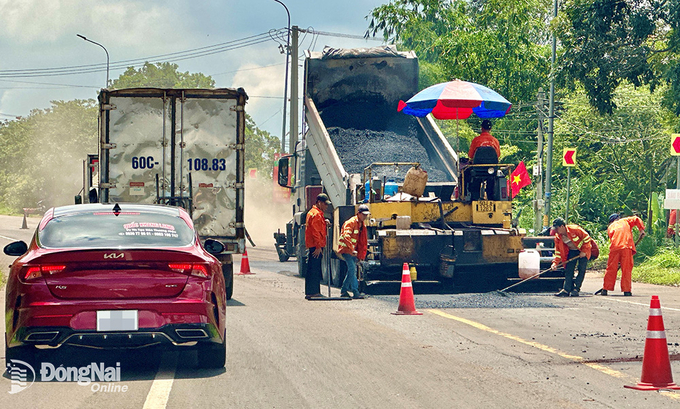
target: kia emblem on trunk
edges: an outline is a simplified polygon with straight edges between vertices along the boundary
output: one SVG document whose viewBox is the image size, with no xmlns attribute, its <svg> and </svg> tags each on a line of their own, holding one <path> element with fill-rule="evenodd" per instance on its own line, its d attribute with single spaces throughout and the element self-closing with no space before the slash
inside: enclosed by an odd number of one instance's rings
<svg viewBox="0 0 680 409">
<path fill-rule="evenodd" d="M 124 257 L 124 253 L 107 253 L 109 254 L 104 254 L 104 259 L 108 259 L 111 258 L 115 259 L 122 258 Z"/>
</svg>

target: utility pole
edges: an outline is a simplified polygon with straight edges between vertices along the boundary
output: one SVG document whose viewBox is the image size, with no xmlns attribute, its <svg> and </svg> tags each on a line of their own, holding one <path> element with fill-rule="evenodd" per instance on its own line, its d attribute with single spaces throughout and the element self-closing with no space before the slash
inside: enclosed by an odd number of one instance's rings
<svg viewBox="0 0 680 409">
<path fill-rule="evenodd" d="M 291 47 L 291 91 L 290 112 L 290 127 L 289 138 L 290 148 L 289 153 L 295 153 L 298 131 L 298 52 L 299 54 L 298 45 L 299 30 L 297 26 L 292 26 L 291 32 L 292 36 Z"/>
<path fill-rule="evenodd" d="M 290 22 L 290 14 L 288 9 L 282 1 L 278 0 L 273 0 L 283 6 L 287 14 L 287 40 L 285 50 L 286 58 L 286 62 L 284 84 L 284 90 L 282 123 L 281 150 L 283 154 L 285 152 L 286 130 L 286 114 L 287 98 L 288 76 L 289 66 L 290 42 L 291 29 Z"/>
<path fill-rule="evenodd" d="M 537 131 L 538 135 L 537 152 L 537 160 L 536 171 L 534 175 L 536 179 L 536 194 L 534 202 L 534 212 L 535 216 L 534 225 L 534 234 L 540 233 L 543 229 L 543 213 L 542 213 L 544 204 L 543 195 L 543 174 L 542 170 L 543 152 L 543 116 L 544 100 L 545 96 L 542 88 L 539 88 L 537 96 L 537 102 L 538 126 Z"/>
<path fill-rule="evenodd" d="M 554 106 L 555 80 L 554 80 L 556 56 L 556 38 L 553 32 L 552 39 L 551 74 L 549 100 L 549 117 L 547 151 L 546 178 L 545 199 L 545 205 L 544 226 L 548 225 L 550 220 L 551 198 L 552 169 L 553 149 L 553 142 L 554 134 L 553 130 Z M 558 0 L 553 0 L 553 18 L 557 18 L 558 8 Z"/>
</svg>

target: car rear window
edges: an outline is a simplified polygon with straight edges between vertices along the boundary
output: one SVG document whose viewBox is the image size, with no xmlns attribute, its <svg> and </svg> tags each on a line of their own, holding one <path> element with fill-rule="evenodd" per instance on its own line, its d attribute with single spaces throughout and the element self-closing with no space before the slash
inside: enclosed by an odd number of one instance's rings
<svg viewBox="0 0 680 409">
<path fill-rule="evenodd" d="M 148 248 L 171 247 L 181 247 L 190 245 L 194 238 L 194 232 L 183 219 L 170 215 L 140 212 L 122 212 L 117 216 L 110 212 L 94 212 L 92 213 L 80 213 L 56 217 L 48 222 L 42 230 L 38 232 L 38 244 L 43 247 L 60 248 L 89 247 L 95 248 L 108 247 L 120 247 L 127 248 L 141 247 Z"/>
</svg>

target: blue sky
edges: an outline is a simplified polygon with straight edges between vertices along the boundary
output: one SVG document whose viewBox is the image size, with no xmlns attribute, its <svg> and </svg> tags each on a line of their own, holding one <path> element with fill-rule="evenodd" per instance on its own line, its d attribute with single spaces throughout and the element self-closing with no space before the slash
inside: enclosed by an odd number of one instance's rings
<svg viewBox="0 0 680 409">
<path fill-rule="evenodd" d="M 95 98 L 98 90 L 105 84 L 106 72 L 24 78 L 7 75 L 9 70 L 39 69 L 105 63 L 106 55 L 101 48 L 76 37 L 77 32 L 104 45 L 109 52 L 111 64 L 125 60 L 138 59 L 214 45 L 263 33 L 287 26 L 286 10 L 273 0 L 185 1 L 174 0 L 156 1 L 126 0 L 99 1 L 83 0 L 0 0 L 0 119 L 12 119 L 12 115 L 27 115 L 32 109 L 49 107 L 51 100 Z M 279 51 L 277 42 L 269 40 L 256 45 L 197 58 L 177 62 L 181 71 L 200 72 L 214 77 L 217 87 L 243 87 L 251 97 L 246 108 L 259 126 L 280 137 L 283 101 L 284 57 Z M 366 17 L 372 9 L 388 0 L 346 0 L 342 1 L 320 0 L 283 0 L 291 13 L 291 25 L 327 32 L 363 35 L 369 23 Z M 326 45 L 337 47 L 364 47 L 380 45 L 380 41 L 370 41 L 324 36 L 301 35 L 301 50 L 308 49 L 319 51 Z M 117 78 L 124 69 L 111 69 L 110 78 Z"/>
</svg>

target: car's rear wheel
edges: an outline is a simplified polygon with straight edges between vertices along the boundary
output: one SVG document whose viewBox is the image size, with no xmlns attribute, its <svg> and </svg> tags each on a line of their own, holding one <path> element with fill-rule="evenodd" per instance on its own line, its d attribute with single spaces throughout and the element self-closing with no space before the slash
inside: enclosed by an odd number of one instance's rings
<svg viewBox="0 0 680 409">
<path fill-rule="evenodd" d="M 35 347 L 31 346 L 21 346 L 9 348 L 5 345 L 5 352 L 6 362 L 10 362 L 11 359 L 22 361 L 32 365 L 39 361 L 38 352 L 39 352 Z"/>
<path fill-rule="evenodd" d="M 280 262 L 287 262 L 290 257 L 290 256 L 286 251 L 286 250 L 281 248 L 277 248 L 277 252 L 278 256 Z"/>
<path fill-rule="evenodd" d="M 201 346 L 197 349 L 197 358 L 198 366 L 202 368 L 221 368 L 225 366 L 226 362 L 226 337 L 221 344 L 212 344 Z"/>
</svg>

